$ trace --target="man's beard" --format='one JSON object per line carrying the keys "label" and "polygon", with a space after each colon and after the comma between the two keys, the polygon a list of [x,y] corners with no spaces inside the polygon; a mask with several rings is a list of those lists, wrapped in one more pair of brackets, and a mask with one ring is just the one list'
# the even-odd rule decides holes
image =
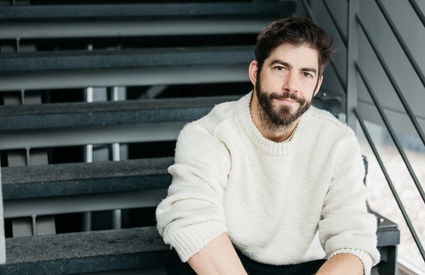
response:
{"label": "man's beard", "polygon": [[[305,99],[287,91],[280,95],[274,93],[268,94],[262,89],[259,77],[257,77],[256,87],[256,91],[257,95],[261,108],[261,119],[265,126],[272,130],[276,130],[281,128],[285,128],[293,123],[303,114],[308,110],[311,105],[311,101],[307,102]],[[290,106],[282,105],[277,108],[279,109],[274,108],[272,103],[274,99],[282,100],[280,99],[290,98],[298,102],[300,105],[297,110],[292,113],[292,109]]]}

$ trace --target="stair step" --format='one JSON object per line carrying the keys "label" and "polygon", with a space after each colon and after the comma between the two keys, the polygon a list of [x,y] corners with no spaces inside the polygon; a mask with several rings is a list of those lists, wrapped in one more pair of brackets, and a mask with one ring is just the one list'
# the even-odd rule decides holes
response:
{"label": "stair step", "polygon": [[181,36],[227,35],[250,34],[255,35],[260,29],[272,21],[272,17],[268,18],[238,19],[178,19],[167,19],[147,21],[98,21],[76,22],[30,22],[8,23],[2,23],[2,31],[0,34],[0,39],[27,39],[40,40],[44,39],[97,38],[121,39],[127,37],[165,37],[172,39]]}
{"label": "stair step", "polygon": [[105,161],[89,163],[77,163],[42,165],[15,167],[2,167],[2,180],[4,211],[4,218],[31,217],[69,213],[150,207],[155,207],[166,195],[166,191],[171,182],[171,178],[166,169],[174,162],[172,157],[114,161]]}
{"label": "stair step", "polygon": [[0,114],[4,119],[0,125],[2,132],[0,139],[0,149],[7,150],[25,148],[41,148],[61,146],[74,146],[90,144],[130,143],[139,142],[162,141],[176,140],[178,133],[185,124],[201,117],[209,112],[214,105],[224,101],[237,99],[235,96],[220,96],[218,97],[180,98],[114,102],[80,103],[28,105],[10,106],[0,106]]}
{"label": "stair step", "polygon": [[247,69],[248,63],[241,65],[231,65],[199,66],[171,67],[131,68],[99,70],[77,70],[40,72],[34,71],[11,73],[5,72],[0,75],[0,91],[42,90],[96,87],[139,86],[162,85],[172,85],[208,83],[221,83],[248,82]]}
{"label": "stair step", "polygon": [[151,190],[146,190],[125,192],[92,194],[57,197],[52,197],[25,199],[9,200],[4,200],[4,218],[17,218],[21,217],[25,218],[34,217],[37,221],[37,217],[44,216],[91,212],[115,210],[120,209],[128,209],[155,208],[163,198],[167,197],[167,189],[153,189]]}
{"label": "stair step", "polygon": [[254,46],[228,46],[226,47],[208,47],[186,48],[163,48],[136,50],[96,51],[73,51],[51,52],[13,53],[5,53],[0,56],[1,65],[0,72],[14,72],[72,70],[111,69],[136,68],[145,67],[161,67],[200,66],[249,64],[254,58]]}
{"label": "stair step", "polygon": [[235,100],[241,96],[214,96],[212,97],[170,98],[158,99],[149,99],[108,102],[76,103],[64,103],[29,105],[0,106],[0,116],[2,120],[0,124],[0,130],[8,130],[37,129],[54,128],[103,126],[108,125],[127,125],[147,123],[182,122],[192,121],[201,117],[208,113],[216,104],[226,101]]}
{"label": "stair step", "polygon": [[3,199],[6,200],[51,197],[105,193],[125,192],[168,188],[171,178],[166,169],[174,162],[172,157],[159,158],[143,159],[116,161],[107,161],[88,163],[78,163],[60,164],[42,165],[19,167],[2,167],[2,177]]}
{"label": "stair step", "polygon": [[11,238],[6,240],[6,265],[0,265],[0,274],[73,274],[77,273],[139,268],[159,266],[163,266],[170,247],[164,244],[155,227],[139,228],[75,233]]}
{"label": "stair step", "polygon": [[[74,146],[92,144],[132,143],[137,142],[166,141],[175,140],[184,124],[197,119],[208,113],[215,104],[226,101],[236,99],[241,96],[217,96],[219,97],[180,98],[114,102],[51,104],[8,106],[0,106],[0,114],[2,121],[0,128],[2,134],[0,138],[0,149],[7,150],[26,148],[41,148],[63,146]],[[319,108],[325,109],[336,115],[340,114],[342,107],[341,98],[319,96],[314,100],[313,105]]]}
{"label": "stair step", "polygon": [[104,51],[79,51],[16,53],[5,53],[0,56],[0,63],[4,64],[0,70],[3,72],[0,77],[1,86],[0,91],[70,88],[130,86],[182,84],[199,83],[235,82],[248,81],[246,70],[247,66],[254,58],[254,46],[226,46],[228,47],[204,48],[171,48],[136,50]]}
{"label": "stair step", "polygon": [[276,16],[284,14],[291,14],[295,12],[295,3],[291,1],[267,2],[215,2],[211,1],[210,3],[187,3],[127,4],[82,4],[62,5],[59,3],[55,5],[4,6],[0,7],[0,14],[2,14],[0,22],[45,21],[51,21],[55,20],[62,21],[66,20],[79,21],[108,19],[106,20],[151,19],[177,17],[181,18],[212,17],[216,18],[229,16],[246,17],[253,17]]}
{"label": "stair step", "polygon": [[77,70],[40,72],[34,71],[11,73],[5,72],[0,75],[0,91],[42,90],[55,89],[85,88],[90,87],[144,86],[155,85],[171,85],[209,83],[221,83],[248,82],[247,69],[248,63],[241,65],[229,65],[170,67],[131,68],[99,70]]}
{"label": "stair step", "polygon": [[193,3],[120,4],[70,5],[40,5],[18,6],[0,6],[2,29],[0,39],[31,39],[85,37],[109,37],[175,35],[194,34],[200,35],[204,34],[247,33],[256,33],[262,27],[274,19],[294,14],[296,9],[294,1],[281,1],[277,2],[263,2]]}
{"label": "stair step", "polygon": [[95,144],[132,143],[169,141],[176,140],[179,132],[187,122],[171,122],[167,123],[141,124],[136,125],[123,125],[101,126],[85,127],[67,128],[18,130],[2,131],[0,138],[0,150],[8,150],[30,148],[47,148],[65,146],[83,146],[89,144],[97,145]]}

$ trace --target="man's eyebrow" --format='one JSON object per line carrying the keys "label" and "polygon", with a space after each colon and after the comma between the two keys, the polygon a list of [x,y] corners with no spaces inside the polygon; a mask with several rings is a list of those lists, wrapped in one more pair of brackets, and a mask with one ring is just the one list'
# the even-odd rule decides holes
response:
{"label": "man's eyebrow", "polygon": [[275,60],[273,60],[270,65],[272,65],[279,64],[284,66],[289,67],[291,68],[292,66],[288,63],[284,61],[277,59]]}
{"label": "man's eyebrow", "polygon": [[[271,65],[279,64],[289,68],[293,68],[291,67],[293,66],[288,63],[279,59],[275,59],[277,60],[273,60],[270,65],[273,66]],[[304,68],[300,69],[304,72],[311,72],[315,74],[317,74],[317,69],[313,68],[305,67],[307,68]]]}

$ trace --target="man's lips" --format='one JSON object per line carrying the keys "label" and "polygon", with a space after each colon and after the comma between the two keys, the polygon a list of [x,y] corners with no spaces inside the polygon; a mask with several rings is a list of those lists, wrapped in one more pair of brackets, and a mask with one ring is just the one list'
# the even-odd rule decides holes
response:
{"label": "man's lips", "polygon": [[296,100],[289,98],[278,98],[278,101],[285,104],[297,104],[300,103]]}

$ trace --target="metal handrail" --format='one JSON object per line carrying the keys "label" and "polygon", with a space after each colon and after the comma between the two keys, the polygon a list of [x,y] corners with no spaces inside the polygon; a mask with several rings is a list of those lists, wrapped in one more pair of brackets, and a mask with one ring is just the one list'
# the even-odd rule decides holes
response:
{"label": "metal handrail", "polygon": [[420,20],[424,26],[425,28],[425,17],[422,11],[418,5],[417,4],[415,0],[408,0],[410,3],[415,12]]}
{"label": "metal handrail", "polygon": [[[419,251],[425,261],[425,251],[416,231],[387,171],[379,153],[364,122],[365,121],[358,111],[356,106],[357,102],[357,96],[349,97],[348,89],[351,89],[356,94],[356,87],[350,87],[348,82],[348,77],[357,74],[359,75],[372,99],[373,103],[379,114],[396,147],[406,166],[424,202],[425,202],[425,193],[404,151],[402,146],[385,113],[369,82],[357,61],[356,55],[354,55],[354,65],[347,60],[347,82],[345,83],[338,73],[332,60],[331,63],[335,72],[347,95],[347,99],[347,108],[351,106],[352,111],[347,110],[347,123],[349,119],[348,115],[358,121],[385,177],[393,195]],[[425,146],[425,135],[413,112],[391,72],[372,37],[359,17],[358,11],[354,8],[354,12],[350,12],[350,8],[357,7],[359,3],[353,0],[347,0],[349,13],[347,17],[348,22],[354,22],[360,29],[351,34],[348,29],[346,36],[337,23],[326,0],[322,0],[324,6],[339,35],[347,48],[347,55],[350,55],[349,46],[351,45],[350,40],[357,41],[357,37],[352,38],[353,33],[356,36],[358,31],[363,31],[366,38],[398,97],[415,129]],[[401,47],[403,51],[425,88],[425,76],[411,53],[384,6],[380,0],[376,0],[377,5],[382,14]],[[417,4],[415,0],[409,0],[411,5],[419,19],[425,27],[425,18],[424,14]],[[302,0],[309,17],[314,20],[314,15],[309,6],[308,1]],[[354,51],[359,50],[355,46]],[[348,106],[348,101],[352,104]],[[354,42],[354,46],[358,45]]]}
{"label": "metal handrail", "polygon": [[423,85],[425,86],[425,77],[407,46],[397,29],[393,21],[390,17],[387,11],[381,1],[382,0],[375,0],[381,12],[386,20],[388,24],[395,36],[412,66],[415,71],[420,79]]}
{"label": "metal handrail", "polygon": [[367,39],[386,74],[402,104],[413,125],[425,146],[425,135],[414,114],[413,113],[401,91],[401,89],[396,82],[394,77],[390,71],[389,66],[385,63],[384,59],[378,49],[375,42],[373,41],[372,37],[365,27],[360,18],[356,15],[356,19]]}
{"label": "metal handrail", "polygon": [[[402,158],[422,198],[425,203],[425,193],[405,153],[394,131],[391,126],[379,102],[376,97],[371,95],[372,99],[382,118]],[[397,84],[382,56],[371,37],[358,16],[356,18],[359,25],[363,31],[378,59],[388,78],[396,91],[397,94],[402,102],[405,101],[404,97],[402,94],[401,90]],[[422,131],[413,113],[410,108],[407,104],[407,102],[404,102],[406,111],[409,115],[409,117],[413,123],[419,134],[423,135]],[[418,128],[416,128],[417,123]]]}
{"label": "metal handrail", "polygon": [[[424,260],[425,260],[425,251],[410,219],[405,208],[402,203],[394,186],[388,174],[376,148],[374,145],[373,141],[370,137],[361,117],[355,109],[354,111],[371,148],[378,162],[391,190],[396,201],[400,209],[408,227],[415,241]],[[361,69],[356,62],[356,69],[364,83],[368,92],[376,106],[380,114],[382,119],[401,154],[405,155],[402,149],[397,137],[396,138],[395,133],[388,121],[382,107],[376,97],[375,93],[371,87],[370,83]]]}

